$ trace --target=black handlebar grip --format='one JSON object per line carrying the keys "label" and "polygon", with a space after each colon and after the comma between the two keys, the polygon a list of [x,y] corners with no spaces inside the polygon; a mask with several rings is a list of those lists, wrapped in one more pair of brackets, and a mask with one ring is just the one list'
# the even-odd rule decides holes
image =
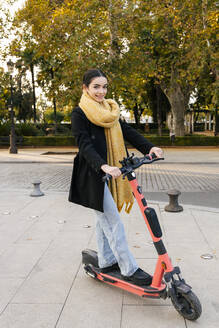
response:
{"label": "black handlebar grip", "polygon": [[103,177],[102,180],[104,182],[105,182],[111,179],[113,177],[111,175],[106,173]]}

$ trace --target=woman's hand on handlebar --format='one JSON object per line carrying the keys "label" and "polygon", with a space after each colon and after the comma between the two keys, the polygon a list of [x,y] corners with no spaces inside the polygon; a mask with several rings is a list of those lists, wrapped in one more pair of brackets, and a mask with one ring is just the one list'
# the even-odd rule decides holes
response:
{"label": "woman's hand on handlebar", "polygon": [[106,164],[105,164],[101,166],[102,171],[106,173],[111,175],[113,178],[117,178],[122,174],[119,168],[118,167],[110,166]]}
{"label": "woman's hand on handlebar", "polygon": [[157,158],[162,158],[164,156],[163,151],[161,148],[156,147],[152,147],[150,150],[149,155],[152,155],[153,152],[155,154]]}

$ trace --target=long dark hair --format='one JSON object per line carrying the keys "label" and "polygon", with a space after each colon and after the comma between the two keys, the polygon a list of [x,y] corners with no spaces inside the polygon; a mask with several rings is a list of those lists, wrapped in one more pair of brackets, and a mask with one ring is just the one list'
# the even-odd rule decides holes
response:
{"label": "long dark hair", "polygon": [[99,77],[103,77],[107,78],[107,76],[99,69],[90,69],[86,71],[83,77],[83,84],[87,86],[88,88],[89,86],[89,85],[92,81],[94,78]]}

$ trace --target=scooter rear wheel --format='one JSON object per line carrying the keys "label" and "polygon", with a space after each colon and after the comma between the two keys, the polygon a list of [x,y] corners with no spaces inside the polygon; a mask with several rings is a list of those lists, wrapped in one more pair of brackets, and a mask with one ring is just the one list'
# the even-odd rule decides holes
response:
{"label": "scooter rear wheel", "polygon": [[200,302],[197,296],[191,291],[186,294],[178,293],[177,294],[177,301],[182,305],[182,309],[179,309],[179,308],[176,303],[175,305],[174,299],[171,298],[172,303],[175,308],[184,318],[192,321],[197,320],[200,316],[202,312],[202,307]]}
{"label": "scooter rear wheel", "polygon": [[85,273],[94,279],[97,279],[97,275],[96,274],[92,269],[90,265],[85,265],[84,267]]}

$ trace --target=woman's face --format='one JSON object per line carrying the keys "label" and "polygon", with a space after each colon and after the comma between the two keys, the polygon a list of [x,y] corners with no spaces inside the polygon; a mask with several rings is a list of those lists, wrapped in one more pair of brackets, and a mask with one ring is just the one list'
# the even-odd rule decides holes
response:
{"label": "woman's face", "polygon": [[104,77],[95,77],[91,82],[88,87],[84,85],[83,87],[94,100],[98,102],[102,102],[107,92],[107,79]]}

